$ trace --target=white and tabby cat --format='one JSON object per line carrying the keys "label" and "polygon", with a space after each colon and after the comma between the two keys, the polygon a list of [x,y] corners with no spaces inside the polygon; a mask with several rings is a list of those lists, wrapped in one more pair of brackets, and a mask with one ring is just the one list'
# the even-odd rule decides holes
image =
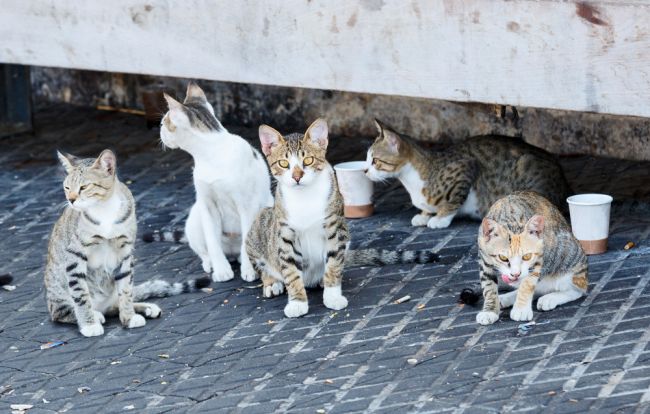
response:
{"label": "white and tabby cat", "polygon": [[274,208],[264,208],[255,220],[247,239],[247,250],[253,265],[262,278],[264,298],[280,295],[287,286],[288,302],[284,309],[286,317],[298,317],[308,313],[308,301],[305,287],[324,286],[323,301],[326,307],[337,310],[347,307],[348,302],[341,292],[342,272],[345,264],[353,266],[437,261],[438,256],[430,251],[393,251],[369,249],[359,250],[347,250],[349,237],[347,225],[343,215],[343,204],[333,169],[326,159],[328,140],[328,127],[324,120],[318,119],[309,127],[304,135],[295,133],[284,136],[271,127],[264,125],[260,127],[259,133],[262,146],[272,173],[278,182]]}
{"label": "white and tabby cat", "polygon": [[67,173],[63,185],[68,204],[55,224],[49,240],[47,263],[44,277],[48,309],[53,322],[76,323],[84,336],[95,336],[103,334],[104,315],[118,314],[121,322],[125,327],[134,328],[146,325],[144,317],[155,318],[160,317],[161,309],[155,304],[138,302],[150,297],[162,297],[185,292],[205,286],[209,283],[209,279],[171,284],[158,279],[133,287],[133,245],[137,231],[134,200],[129,189],[116,177],[116,161],[114,153],[105,149],[97,159],[80,159],[71,155],[57,154]]}
{"label": "white and tabby cat", "polygon": [[[484,325],[491,324],[498,320],[500,309],[511,307],[510,318],[517,321],[527,321],[533,318],[532,302],[534,297],[538,297],[537,310],[546,311],[586,295],[588,285],[588,270],[586,257],[579,243],[574,237],[568,224],[558,209],[545,198],[534,192],[517,192],[499,200],[492,206],[481,224],[478,235],[480,278],[484,299],[483,311],[477,314],[476,321]],[[513,290],[498,296],[498,284]]]}
{"label": "white and tabby cat", "polygon": [[[194,252],[201,258],[203,269],[212,275],[213,281],[226,281],[233,278],[234,274],[226,256],[231,255],[239,256],[241,276],[245,281],[253,281],[257,277],[248,258],[245,246],[245,238],[255,217],[262,208],[274,204],[270,189],[270,179],[267,166],[261,154],[242,138],[227,131],[216,118],[213,109],[202,90],[195,83],[189,83],[185,100],[181,103],[166,95],[169,110],[162,119],[160,136],[164,145],[169,148],[180,148],[192,155],[194,162],[193,178],[197,199],[191,209],[186,223],[184,236],[176,232],[175,241],[186,239]],[[147,234],[144,241],[156,240],[156,235]],[[167,233],[161,233],[164,241]]]}

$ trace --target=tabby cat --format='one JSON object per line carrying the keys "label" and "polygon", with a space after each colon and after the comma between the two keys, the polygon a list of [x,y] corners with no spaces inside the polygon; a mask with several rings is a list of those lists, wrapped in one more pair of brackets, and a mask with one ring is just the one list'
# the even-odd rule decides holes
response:
{"label": "tabby cat", "polygon": [[399,134],[380,122],[375,122],[380,134],[367,152],[367,175],[371,180],[379,181],[394,177],[399,179],[410,195],[413,205],[422,211],[411,219],[412,226],[427,226],[431,228],[447,228],[456,216],[466,216],[480,220],[495,201],[515,191],[532,190],[550,199],[557,206],[564,207],[564,202],[570,191],[562,170],[552,155],[519,139],[499,136],[488,136],[476,137],[450,146],[441,150],[428,150],[419,145],[415,140]]}
{"label": "tabby cat", "polygon": [[308,301],[305,287],[324,286],[323,298],[324,306],[336,310],[347,307],[348,302],[342,293],[341,285],[344,263],[351,266],[417,262],[424,263],[437,260],[437,255],[429,251],[381,251],[370,249],[347,251],[349,236],[347,225],[343,215],[343,204],[333,169],[325,157],[328,144],[328,126],[324,120],[318,119],[309,127],[304,135],[295,133],[285,136],[267,125],[262,125],[259,130],[260,141],[272,174],[278,182],[274,207],[263,209],[257,217],[248,235],[247,242],[248,255],[257,273],[262,277],[264,298],[281,294],[286,286],[289,301],[284,310],[286,317],[298,317],[308,312]]}
{"label": "tabby cat", "polygon": [[[541,311],[551,310],[560,305],[577,299],[586,294],[588,285],[588,270],[586,257],[579,243],[572,234],[570,227],[558,209],[543,197],[533,192],[517,192],[499,200],[492,206],[481,224],[478,235],[480,278],[484,299],[483,309],[476,317],[477,323],[485,325],[494,323],[499,317],[500,308],[512,307],[510,318],[516,321],[527,321],[533,318],[532,302],[534,296],[538,296],[537,309]],[[498,283],[515,290],[498,296]]]}
{"label": "tabby cat", "polygon": [[49,240],[47,263],[44,277],[48,309],[53,321],[77,324],[83,336],[95,336],[103,334],[104,316],[117,313],[124,327],[134,328],[146,325],[144,317],[155,318],[160,316],[161,310],[156,304],[139,302],[150,297],[162,297],[197,289],[209,284],[209,278],[171,284],[161,280],[155,280],[133,287],[133,245],[137,231],[134,200],[130,191],[116,176],[116,158],[112,151],[104,150],[97,159],[81,159],[68,154],[57,153],[67,173],[63,185],[68,204],[55,224]]}

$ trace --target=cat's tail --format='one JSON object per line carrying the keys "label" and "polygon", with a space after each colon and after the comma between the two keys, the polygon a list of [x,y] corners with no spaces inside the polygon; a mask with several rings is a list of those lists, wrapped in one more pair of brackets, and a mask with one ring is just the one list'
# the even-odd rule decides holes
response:
{"label": "cat's tail", "polygon": [[171,296],[186,293],[195,292],[210,285],[211,279],[207,277],[204,277],[181,282],[170,283],[163,280],[151,280],[135,286],[133,295],[134,301],[142,301],[149,298],[156,297],[158,298]]}
{"label": "cat's tail", "polygon": [[142,240],[147,243],[154,242],[166,242],[183,243],[187,243],[187,239],[185,235],[184,231],[180,230],[166,231],[159,231],[149,231],[145,232],[142,236]]}
{"label": "cat's tail", "polygon": [[10,274],[3,274],[5,275],[0,275],[0,286],[3,286],[8,285],[12,282],[13,278]]}
{"label": "cat's tail", "polygon": [[438,262],[440,259],[439,255],[430,250],[397,250],[375,249],[361,249],[357,250],[347,250],[345,256],[345,263],[346,267],[370,266],[377,266],[395,264],[399,264],[416,263],[421,264],[425,263]]}

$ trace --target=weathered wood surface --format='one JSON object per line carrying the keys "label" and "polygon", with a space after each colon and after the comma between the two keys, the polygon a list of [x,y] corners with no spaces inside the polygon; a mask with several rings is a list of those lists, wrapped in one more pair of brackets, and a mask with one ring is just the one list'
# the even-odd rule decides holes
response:
{"label": "weathered wood surface", "polygon": [[173,76],[422,97],[462,101],[472,101],[643,116],[650,116],[650,0],[593,1],[588,3],[548,0],[449,0],[443,1],[369,0],[331,0],[325,1],[291,0],[260,1],[252,0],[122,0],[100,1],[57,0],[2,0],[0,19],[0,62]]}

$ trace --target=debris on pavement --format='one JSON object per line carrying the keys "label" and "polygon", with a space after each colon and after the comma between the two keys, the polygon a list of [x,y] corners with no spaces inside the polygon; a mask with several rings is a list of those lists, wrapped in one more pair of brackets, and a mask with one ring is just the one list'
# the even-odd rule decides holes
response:
{"label": "debris on pavement", "polygon": [[624,247],[624,250],[629,250],[635,247],[635,243],[632,241],[630,241],[626,243]]}
{"label": "debris on pavement", "polygon": [[131,410],[135,409],[135,406],[131,404],[131,405],[124,406],[123,409],[124,410]]}
{"label": "debris on pavement", "polygon": [[418,362],[419,361],[415,358],[410,358],[406,360],[409,365],[416,365]]}
{"label": "debris on pavement", "polygon": [[53,342],[48,342],[40,345],[40,349],[42,350],[52,348],[58,347],[64,345],[68,343],[65,341],[51,341]]}
{"label": "debris on pavement", "polygon": [[411,298],[410,294],[405,296],[400,298],[394,301],[395,304],[400,304],[409,301]]}
{"label": "debris on pavement", "polygon": [[458,303],[464,305],[468,305],[473,306],[477,304],[481,297],[481,294],[474,290],[470,288],[463,288],[459,295]]}
{"label": "debris on pavement", "polygon": [[22,413],[34,407],[30,404],[11,404],[10,407],[12,411],[13,409],[12,413],[16,412],[17,413]]}
{"label": "debris on pavement", "polygon": [[424,304],[419,304],[417,307],[418,310],[422,310],[427,306]]}
{"label": "debris on pavement", "polygon": [[530,322],[519,324],[517,330],[517,336],[525,336],[529,334],[534,328],[536,326],[550,323],[550,321],[540,322],[538,323],[534,321],[530,321]]}
{"label": "debris on pavement", "polygon": [[86,386],[81,386],[83,387],[78,387],[77,390],[80,394],[85,394],[83,393],[87,392],[91,391],[91,388]]}
{"label": "debris on pavement", "polygon": [[170,358],[169,354],[159,354],[158,357],[164,359],[168,359]]}

